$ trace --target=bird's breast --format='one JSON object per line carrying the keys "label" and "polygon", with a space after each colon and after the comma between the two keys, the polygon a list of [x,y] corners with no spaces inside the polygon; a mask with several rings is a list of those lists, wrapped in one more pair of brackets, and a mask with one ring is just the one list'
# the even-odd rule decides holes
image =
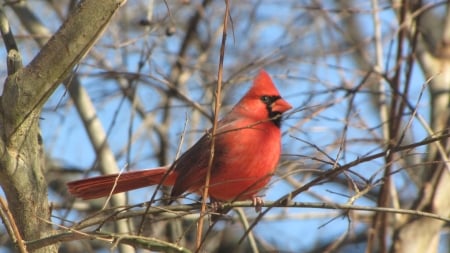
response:
{"label": "bird's breast", "polygon": [[216,157],[211,177],[210,196],[216,199],[225,201],[250,199],[256,195],[260,190],[266,186],[275,170],[281,153],[281,137],[280,130],[268,121],[267,124],[263,124],[225,133],[221,137],[217,139],[217,147],[221,149],[216,151]]}

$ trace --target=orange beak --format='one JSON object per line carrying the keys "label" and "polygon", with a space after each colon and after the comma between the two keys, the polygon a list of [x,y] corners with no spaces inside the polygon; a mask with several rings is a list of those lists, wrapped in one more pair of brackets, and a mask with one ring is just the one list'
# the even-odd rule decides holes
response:
{"label": "orange beak", "polygon": [[280,98],[282,99],[277,99],[272,105],[272,111],[274,112],[278,112],[283,113],[288,110],[292,108],[292,106],[287,102],[284,99]]}

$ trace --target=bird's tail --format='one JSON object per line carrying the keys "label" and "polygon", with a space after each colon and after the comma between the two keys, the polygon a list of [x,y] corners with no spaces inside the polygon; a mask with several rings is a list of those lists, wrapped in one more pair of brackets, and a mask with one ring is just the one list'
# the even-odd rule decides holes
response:
{"label": "bird's tail", "polygon": [[67,183],[69,192],[76,197],[79,197],[83,199],[93,199],[107,196],[114,194],[136,189],[158,184],[169,186],[173,185],[175,183],[176,177],[175,173],[169,172],[167,167],[159,167],[159,168],[136,171],[126,172],[119,174],[113,174],[78,180]]}

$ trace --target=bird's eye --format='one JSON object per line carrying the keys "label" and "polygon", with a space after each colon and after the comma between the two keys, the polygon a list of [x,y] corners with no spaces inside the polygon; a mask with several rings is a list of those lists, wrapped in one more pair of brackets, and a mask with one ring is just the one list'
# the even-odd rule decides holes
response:
{"label": "bird's eye", "polygon": [[275,102],[277,100],[281,98],[280,96],[274,96],[276,95],[272,96],[264,95],[265,96],[261,96],[260,98],[263,103],[268,106],[272,106],[270,105]]}
{"label": "bird's eye", "polygon": [[272,98],[269,96],[261,96],[261,98],[260,98],[263,103],[267,105],[270,105],[272,102]]}

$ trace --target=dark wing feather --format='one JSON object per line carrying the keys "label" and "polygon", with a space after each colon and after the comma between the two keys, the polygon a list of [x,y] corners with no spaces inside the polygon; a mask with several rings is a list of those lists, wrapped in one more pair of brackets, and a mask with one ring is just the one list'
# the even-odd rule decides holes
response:
{"label": "dark wing feather", "polygon": [[[177,173],[177,179],[172,189],[171,196],[176,198],[186,191],[197,192],[204,186],[208,166],[211,152],[211,138],[210,134],[205,134],[189,149],[178,159],[173,163],[172,168]],[[226,152],[226,146],[221,144],[223,138],[223,134],[218,134],[215,139],[215,146],[220,148],[215,150],[214,161],[211,169],[211,173],[214,174],[215,168],[220,167],[221,160]]]}
{"label": "dark wing feather", "polygon": [[203,183],[206,173],[206,169],[208,165],[209,156],[211,143],[209,135],[205,134],[189,149],[180,157],[173,163],[172,168],[177,174],[177,179],[172,189],[171,196],[176,198],[186,191],[197,191],[198,189]]}

